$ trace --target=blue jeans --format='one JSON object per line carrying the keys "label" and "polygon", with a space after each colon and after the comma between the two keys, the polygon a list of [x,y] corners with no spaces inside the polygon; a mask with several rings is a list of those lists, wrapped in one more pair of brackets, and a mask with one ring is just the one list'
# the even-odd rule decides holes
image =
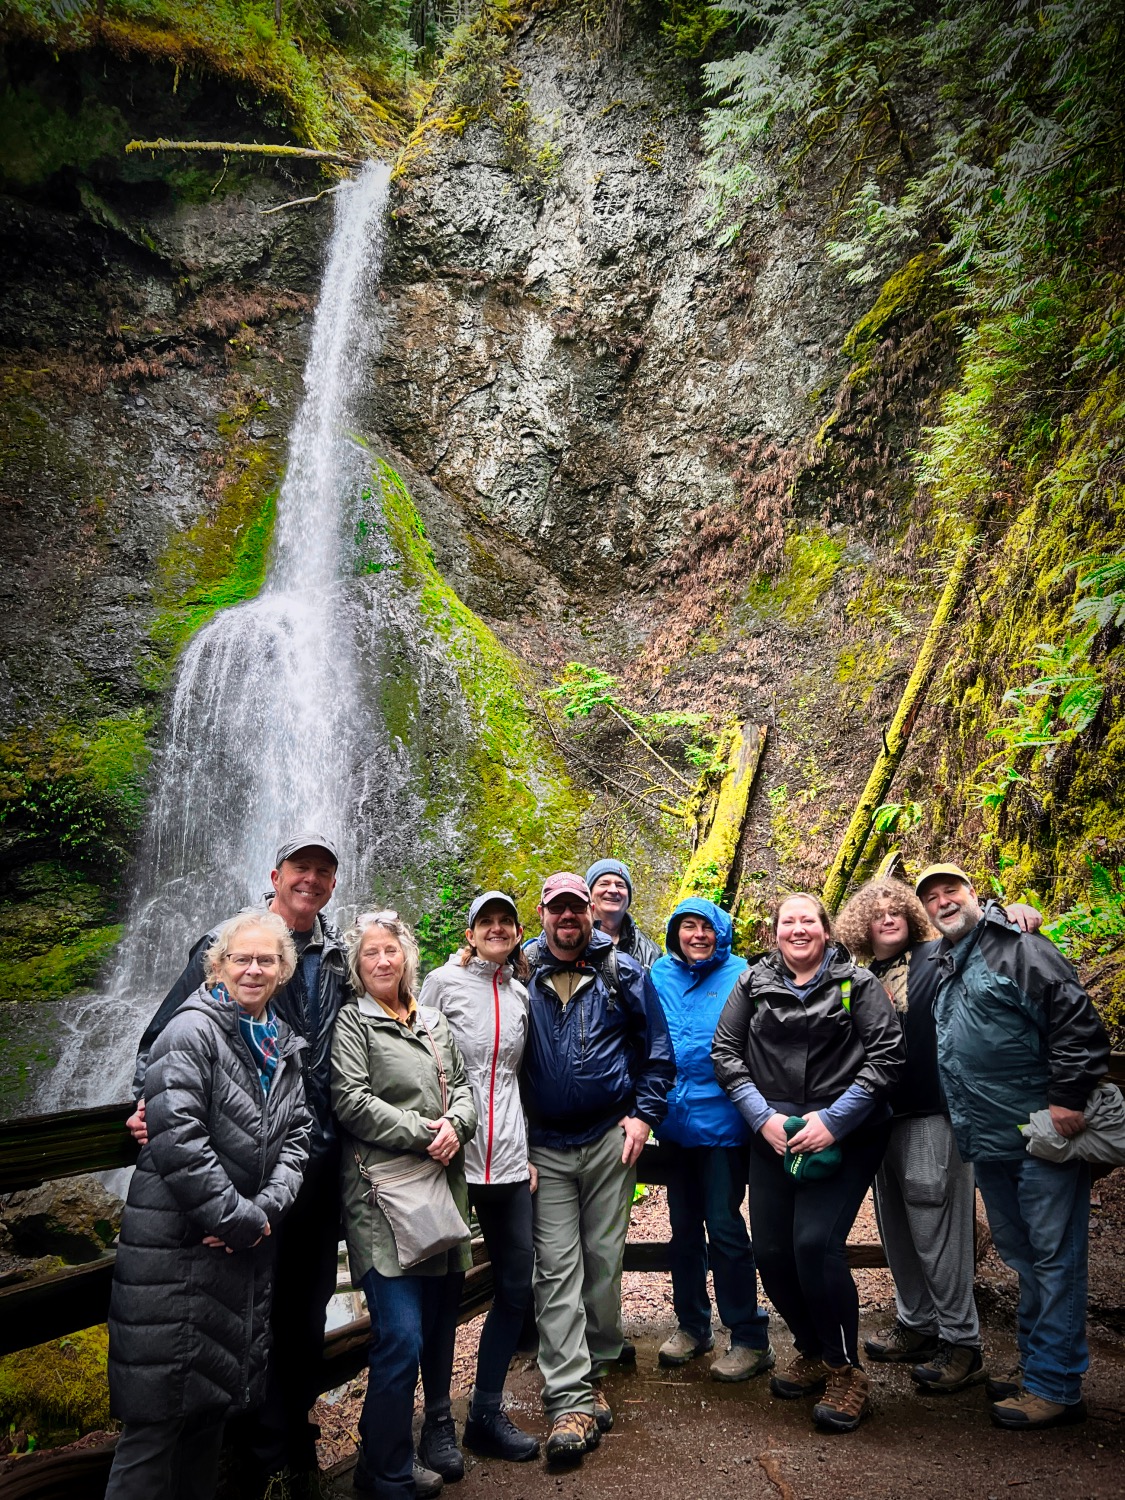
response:
{"label": "blue jeans", "polygon": [[687,1147],[662,1142],[659,1155],[672,1167],[668,1183],[673,1303],[678,1325],[701,1341],[711,1330],[711,1308],[705,1279],[710,1265],[720,1319],[730,1330],[732,1343],[756,1349],[768,1348],[768,1314],[757,1304],[755,1259],[747,1228],[740,1210],[746,1192],[749,1148]]}
{"label": "blue jeans", "polygon": [[458,1307],[465,1273],[386,1277],[371,1269],[361,1280],[372,1323],[367,1391],[359,1423],[361,1442],[360,1462],[366,1487],[374,1490],[380,1500],[414,1500],[412,1425],[415,1393],[420,1365],[425,1392],[430,1399],[448,1399]]}
{"label": "blue jeans", "polygon": [[1025,1388],[1050,1402],[1073,1406],[1081,1399],[1081,1378],[1089,1366],[1086,1326],[1090,1181],[1088,1165],[1082,1162],[1057,1164],[1026,1155],[1018,1160],[980,1161],[973,1163],[997,1253],[1019,1276],[1018,1341]]}

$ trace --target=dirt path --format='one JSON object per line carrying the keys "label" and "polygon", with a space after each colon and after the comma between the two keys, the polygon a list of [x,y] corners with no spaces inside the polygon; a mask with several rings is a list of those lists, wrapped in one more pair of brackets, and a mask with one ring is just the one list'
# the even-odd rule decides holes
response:
{"label": "dirt path", "polygon": [[[710,1381],[707,1357],[676,1373],[659,1369],[655,1353],[672,1322],[668,1276],[630,1275],[623,1288],[626,1334],[638,1344],[638,1368],[611,1376],[606,1388],[616,1415],[615,1429],[577,1469],[548,1470],[543,1462],[519,1466],[469,1459],[465,1480],[450,1489],[456,1500],[650,1500],[654,1497],[737,1497],[741,1500],[906,1500],[1120,1500],[1125,1494],[1125,1346],[1110,1330],[1091,1329],[1091,1369],[1086,1388],[1091,1420],[1079,1427],[1034,1434],[1003,1433],[991,1424],[981,1388],[950,1397],[919,1398],[904,1368],[871,1365],[876,1413],[853,1435],[825,1436],[810,1425],[811,1401],[783,1402],[771,1398],[766,1379],[731,1387]],[[990,1252],[982,1261],[978,1285],[989,1369],[1004,1373],[1014,1365],[1014,1279]],[[508,1383],[514,1420],[542,1437],[547,1431],[539,1400],[540,1378],[532,1361],[514,1364]],[[861,1302],[861,1337],[884,1325],[894,1313],[887,1271],[857,1273]],[[347,1450],[362,1396],[362,1381],[323,1415],[337,1439],[328,1460]],[[454,1382],[457,1423],[463,1420],[478,1329],[475,1323],[461,1331]],[[642,1239],[667,1237],[663,1198],[657,1190],[635,1213],[631,1236]],[[1121,1264],[1113,1244],[1094,1251],[1098,1280],[1112,1282]],[[346,1472],[328,1486],[334,1500],[348,1500],[356,1494]],[[777,1318],[770,1333],[780,1359],[793,1345]],[[854,1238],[874,1238],[873,1226],[863,1217]]]}

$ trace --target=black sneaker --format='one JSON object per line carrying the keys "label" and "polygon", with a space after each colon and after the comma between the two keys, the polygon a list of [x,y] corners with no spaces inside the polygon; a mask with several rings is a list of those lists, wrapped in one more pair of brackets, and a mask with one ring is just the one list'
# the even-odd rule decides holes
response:
{"label": "black sneaker", "polygon": [[864,1349],[868,1357],[878,1362],[922,1362],[937,1354],[939,1349],[939,1341],[936,1335],[912,1330],[897,1320],[891,1329],[878,1332],[875,1337],[864,1341]]}
{"label": "black sneaker", "polygon": [[960,1346],[941,1341],[938,1352],[930,1361],[913,1367],[910,1372],[913,1380],[928,1393],[949,1394],[984,1382],[988,1379],[981,1350],[971,1346]]}
{"label": "black sneaker", "polygon": [[512,1462],[524,1462],[537,1458],[541,1446],[537,1439],[518,1428],[502,1410],[468,1417],[464,1429],[463,1444],[476,1454]]}
{"label": "black sneaker", "polygon": [[424,1420],[417,1451],[418,1461],[427,1469],[434,1471],[446,1482],[456,1482],[464,1477],[464,1458],[457,1445],[455,1424],[452,1417],[437,1421]]}

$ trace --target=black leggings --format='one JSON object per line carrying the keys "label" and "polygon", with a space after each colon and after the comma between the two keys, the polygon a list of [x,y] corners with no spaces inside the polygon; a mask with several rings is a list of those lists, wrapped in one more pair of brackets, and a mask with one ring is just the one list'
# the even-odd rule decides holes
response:
{"label": "black leggings", "polygon": [[847,1262],[846,1241],[864,1197],[873,1182],[889,1140],[891,1121],[865,1126],[841,1142],[843,1161],[835,1174],[821,1180],[796,1181],[784,1172],[783,1161],[759,1135],[754,1136],[749,1173],[751,1235],[759,1274],[765,1292],[789,1327],[799,1352],[837,1366],[858,1364],[858,1294]]}
{"label": "black leggings", "polygon": [[483,1395],[495,1395],[502,1391],[510,1363],[516,1351],[525,1315],[531,1301],[533,1258],[532,1225],[532,1197],[529,1182],[468,1186],[469,1198],[479,1223],[492,1267],[494,1297],[480,1337],[475,1388]]}

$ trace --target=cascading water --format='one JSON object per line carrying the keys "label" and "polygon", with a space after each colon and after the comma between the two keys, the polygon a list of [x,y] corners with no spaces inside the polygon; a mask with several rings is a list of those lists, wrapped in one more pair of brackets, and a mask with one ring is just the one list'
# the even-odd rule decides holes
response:
{"label": "cascading water", "polygon": [[160,997],[182,967],[190,945],[209,925],[261,897],[280,839],[297,828],[312,827],[331,835],[341,853],[336,909],[358,899],[367,871],[359,850],[359,803],[365,800],[364,762],[378,752],[381,733],[358,690],[356,633],[363,615],[348,596],[344,572],[352,504],[369,473],[363,449],[349,436],[349,423],[367,362],[378,343],[370,299],[381,268],[389,169],[371,162],[336,195],[336,217],[304,375],[304,396],[292,430],[267,582],[258,598],[216,615],[187,647],[178,672],[165,745],[155,767],[156,783],[123,945],[109,990],[63,1013],[63,1050],[38,1099],[40,1109],[72,1108],[126,1097],[137,1039]]}

